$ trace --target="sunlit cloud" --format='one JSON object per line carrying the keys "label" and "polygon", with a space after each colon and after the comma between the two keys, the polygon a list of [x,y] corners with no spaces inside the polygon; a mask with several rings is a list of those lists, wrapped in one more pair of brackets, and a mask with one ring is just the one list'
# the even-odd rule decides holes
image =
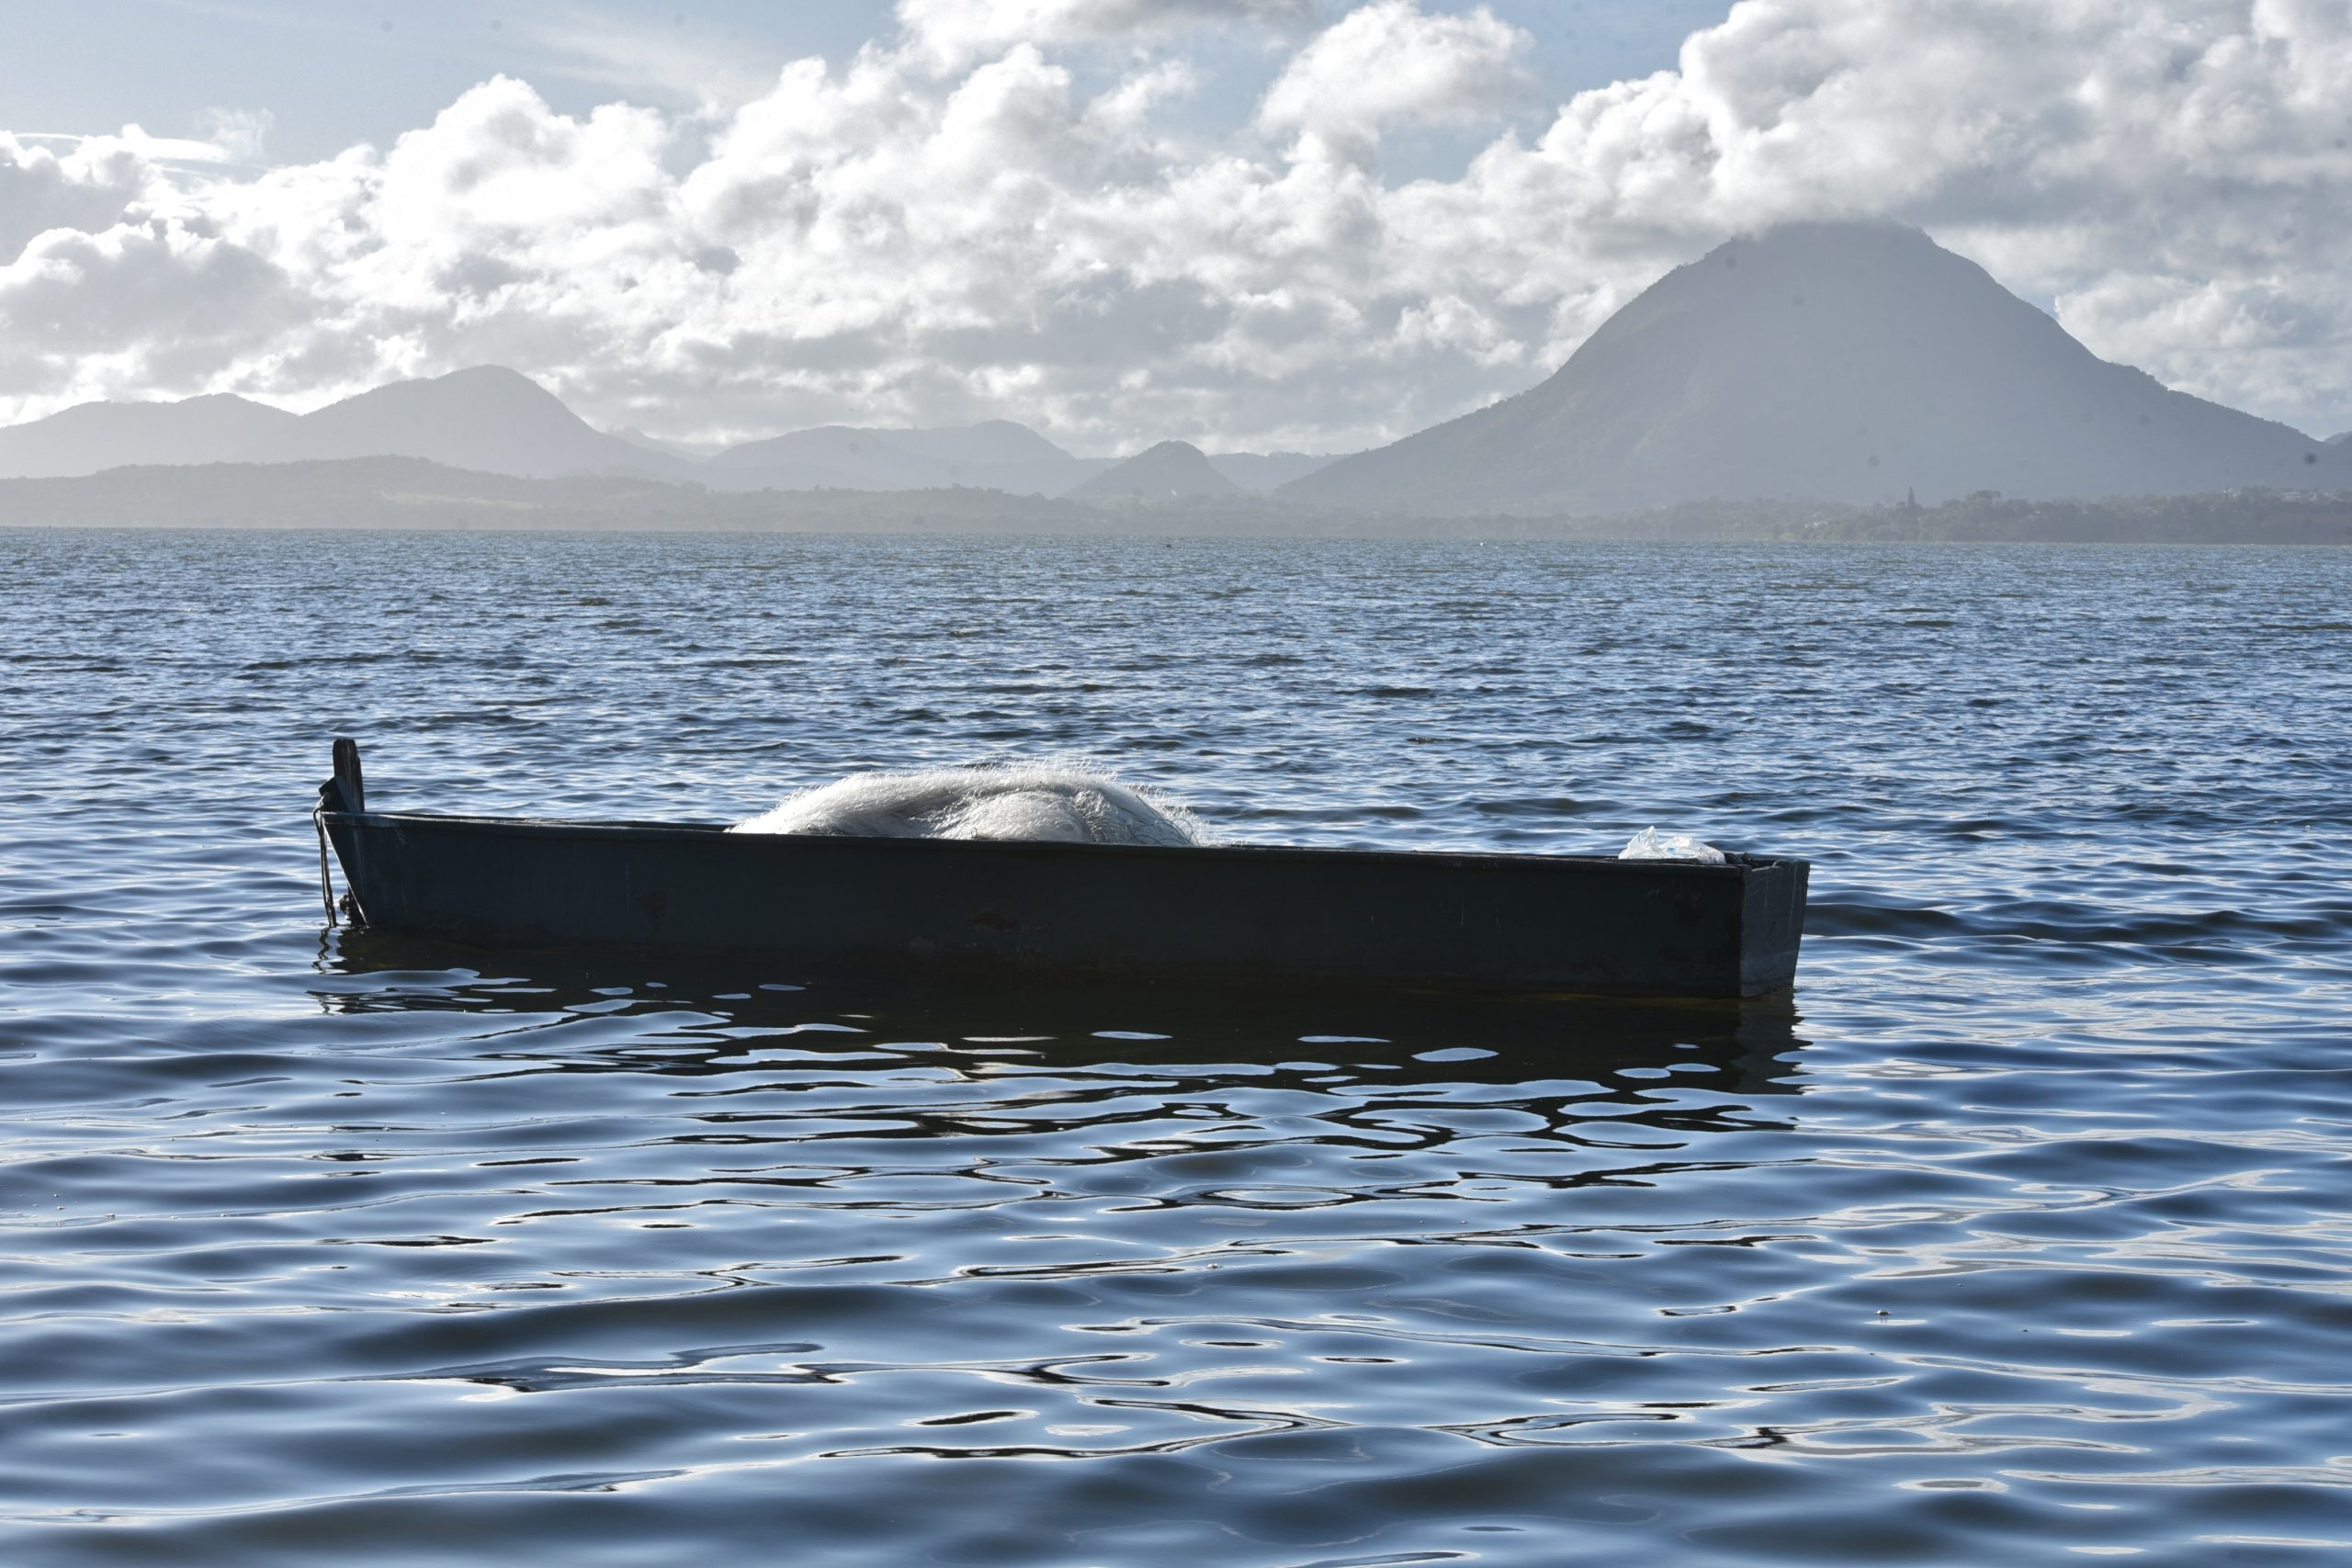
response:
{"label": "sunlit cloud", "polygon": [[1261,125],[1343,143],[1370,143],[1390,123],[1474,123],[1494,119],[1531,86],[1521,62],[1532,41],[1523,31],[1501,21],[1483,6],[1461,16],[1423,13],[1412,0],[1375,0],[1349,15],[1302,47],[1267,93],[1258,113]]}
{"label": "sunlit cloud", "polygon": [[[1532,134],[1510,129],[1528,86],[1525,36],[1483,8],[1385,0],[1349,6],[903,0],[896,30],[844,61],[798,60],[670,108],[622,102],[566,113],[519,77],[488,80],[388,146],[265,170],[237,166],[266,149],[266,119],[220,116],[200,139],[0,137],[0,416],[27,417],[83,397],[237,390],[303,406],[393,377],[503,362],[547,381],[593,418],[678,436],[753,435],[828,419],[930,423],[1006,415],[1099,452],[1174,435],[1224,446],[1351,448],[1420,427],[1532,384],[1648,281],[1728,235],[1789,219],[1875,215],[1917,223],[2041,301],[2096,349],[2189,390],[2324,432],[2352,425],[2352,16],[2341,5],[2238,0],[1959,0],[1917,8],[1858,0],[1751,0],[1686,42],[1675,69],[1572,96]],[[1449,170],[1410,180],[1383,173],[1384,142],[1426,125],[1487,140]],[[1218,93],[1216,37],[1238,28],[1276,52],[1248,91]],[[642,74],[653,49],[608,32],[586,54]],[[683,87],[712,67],[689,50],[662,69]]]}

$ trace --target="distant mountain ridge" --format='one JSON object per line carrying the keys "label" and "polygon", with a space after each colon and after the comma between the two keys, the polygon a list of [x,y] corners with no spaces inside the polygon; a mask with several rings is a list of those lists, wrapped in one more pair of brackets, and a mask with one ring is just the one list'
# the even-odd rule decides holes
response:
{"label": "distant mountain ridge", "polygon": [[293,463],[121,467],[90,476],[0,479],[0,539],[8,526],[305,528],[841,531],[1218,537],[1618,540],[1929,541],[2251,544],[2352,547],[2352,494],[2244,490],[2231,494],[2088,502],[1968,499],[1936,508],[1898,503],[1860,508],[1814,502],[1702,503],[1612,518],[1492,514],[1430,519],[1362,509],[1306,509],[1241,496],[1198,506],[1055,501],[971,488],[911,491],[718,491],[622,474],[533,479],[449,468],[417,457],[378,457]]}
{"label": "distant mountain ridge", "polygon": [[1074,461],[1071,454],[1029,427],[1009,420],[992,419],[964,426],[922,428],[881,428],[874,434],[920,457],[950,464],[1028,464]]}
{"label": "distant mountain ridge", "polygon": [[246,451],[299,420],[293,413],[232,395],[218,394],[169,402],[81,404],[29,423],[0,428],[0,478],[69,477],[131,465],[181,465],[220,460],[222,454]]}
{"label": "distant mountain ridge", "polygon": [[1236,496],[1243,493],[1241,487],[1216,468],[1198,447],[1177,439],[1159,443],[1089,479],[1069,492],[1072,499],[1149,501]]}
{"label": "distant mountain ridge", "polygon": [[1260,453],[1214,452],[1205,454],[1211,466],[1243,490],[1261,493],[1269,492],[1294,479],[1314,473],[1338,460],[1337,455],[1313,455],[1292,452]]}
{"label": "distant mountain ridge", "polygon": [[1010,495],[1135,500],[1267,494],[1313,507],[1436,516],[1550,513],[1603,515],[1713,501],[1805,500],[1860,505],[1943,502],[1988,491],[2030,500],[2352,488],[2352,432],[2326,441],[2163,387],[2141,371],[2098,360],[2052,319],[1918,231],[1883,222],[1794,224],[1728,243],[1667,276],[1612,317],[1551,377],[1524,393],[1378,449],[1336,459],[1295,454],[1204,453],[1184,442],[1164,443],[1121,461],[1076,457],[1030,428],[1004,419],[933,428],[824,425],[704,453],[633,432],[598,431],[526,375],[492,366],[390,384],[301,416],[228,394],[153,403],[90,403],[0,431],[0,479],[74,477],[129,466],[301,462],[397,456],[512,478],[623,475],[729,491],[996,491]]}
{"label": "distant mountain ridge", "polygon": [[272,430],[239,457],[255,462],[288,462],[378,457],[412,457],[466,470],[528,477],[651,468],[664,472],[681,462],[595,430],[571,412],[560,400],[521,373],[499,367],[478,367],[431,378],[391,383],[333,404]]}
{"label": "distant mountain ridge", "polygon": [[1553,376],[1527,392],[1292,481],[1277,493],[1303,502],[1435,513],[1544,509],[1609,513],[1716,499],[1792,498],[1868,504],[1917,497],[1930,503],[1988,490],[2032,499],[2182,493],[2352,483],[2352,448],[2329,448],[2288,427],[2165,389],[2142,371],[2099,360],[2048,316],[1913,228],[1863,221],[1793,225],[1728,243],[1669,274],[1607,321]]}
{"label": "distant mountain ridge", "polygon": [[931,428],[875,428],[826,425],[741,444],[713,455],[703,480],[720,488],[903,490],[967,486],[1049,494],[1067,491],[1102,465],[1078,458],[1029,428],[1010,421],[991,420],[967,426]]}
{"label": "distant mountain ridge", "polygon": [[[84,404],[0,432],[0,479],[76,477],[128,467],[327,461],[383,457],[414,457],[469,471],[534,479],[606,473],[652,478],[729,491],[984,489],[1051,497],[1067,493],[1114,465],[1114,459],[1077,457],[1024,424],[995,419],[961,426],[862,428],[831,424],[743,443],[709,455],[633,430],[598,432],[534,380],[509,368],[484,366],[379,387],[302,416],[230,394],[162,402]],[[1206,460],[1242,491],[1263,492],[1331,459],[1294,454],[1234,453]]]}
{"label": "distant mountain ridge", "polygon": [[707,453],[686,444],[659,438],[636,428],[618,428],[606,432],[615,438],[648,452],[697,463],[705,459]]}
{"label": "distant mountain ridge", "polygon": [[204,396],[172,402],[83,404],[29,423],[0,429],[0,478],[69,477],[130,466],[299,462],[379,457],[410,457],[480,472],[525,477],[616,471],[680,479],[692,471],[690,461],[595,431],[537,382],[508,368],[482,366],[432,378],[393,382],[301,416],[232,395]]}

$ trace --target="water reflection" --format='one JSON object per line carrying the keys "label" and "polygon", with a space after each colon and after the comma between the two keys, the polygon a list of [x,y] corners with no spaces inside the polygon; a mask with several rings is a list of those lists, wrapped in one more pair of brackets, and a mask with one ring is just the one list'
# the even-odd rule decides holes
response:
{"label": "water reflection", "polygon": [[[700,963],[666,954],[622,957],[566,953],[498,953],[379,932],[323,932],[317,1001],[329,1013],[459,1011],[494,1018],[631,1018],[662,1032],[659,1053],[628,1058],[632,1068],[676,1075],[740,1072],[763,1043],[839,1058],[919,1048],[975,1076],[1001,1072],[1015,1063],[1058,1066],[1250,1064],[1278,1077],[1329,1073],[1338,1064],[1397,1071],[1442,1064],[1446,1079],[1497,1084],[1573,1077],[1630,1088],[1676,1075],[1706,1076],[1715,1090],[1764,1097],[1800,1090],[1801,1015],[1790,996],[1738,1001],[1640,1001],[1574,996],[1478,996],[1305,986],[1273,988],[1182,984],[944,980],[916,975],[778,980],[740,963]],[[564,1050],[543,1059],[591,1067],[595,1054]]]}

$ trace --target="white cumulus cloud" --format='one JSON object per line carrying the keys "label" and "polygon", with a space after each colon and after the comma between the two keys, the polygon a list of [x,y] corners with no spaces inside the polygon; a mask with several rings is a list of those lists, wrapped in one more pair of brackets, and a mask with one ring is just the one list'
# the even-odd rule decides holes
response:
{"label": "white cumulus cloud", "polygon": [[1200,24],[1302,17],[1301,6],[1236,0],[901,0],[899,33],[840,63],[795,62],[740,106],[676,115],[617,103],[567,115],[517,79],[487,81],[387,148],[260,171],[188,159],[139,134],[68,142],[0,136],[0,417],[28,418],[79,398],[237,390],[304,406],[390,378],[497,361],[542,378],[592,418],[680,435],[752,435],[827,420],[1024,419],[1086,450],[1126,450],[1168,435],[1222,445],[1342,449],[1401,434],[1530,385],[1658,274],[1728,235],[1785,219],[1871,215],[1917,223],[2040,301],[2096,349],[2193,391],[2325,432],[2352,425],[2351,12],[2338,0],[1747,1],[1686,42],[1675,69],[1577,95],[1432,177],[1392,179],[1367,152],[1400,126],[1475,123],[1508,106],[1531,57],[1523,36],[1480,7],[1390,0],[1329,9],[1322,29],[1260,29],[1283,50],[1265,92],[1218,93]]}
{"label": "white cumulus cloud", "polygon": [[1262,125],[1347,141],[1374,140],[1385,123],[1483,121],[1490,118],[1528,85],[1519,61],[1532,40],[1523,31],[1498,19],[1484,6],[1462,16],[1423,13],[1413,0],[1374,0],[1316,37],[1302,49],[1266,94],[1258,115]]}
{"label": "white cumulus cloud", "polygon": [[36,237],[54,228],[93,232],[104,231],[165,187],[160,171],[128,141],[118,138],[90,138],[69,143],[63,152],[40,141],[0,132],[0,262],[13,259]]}

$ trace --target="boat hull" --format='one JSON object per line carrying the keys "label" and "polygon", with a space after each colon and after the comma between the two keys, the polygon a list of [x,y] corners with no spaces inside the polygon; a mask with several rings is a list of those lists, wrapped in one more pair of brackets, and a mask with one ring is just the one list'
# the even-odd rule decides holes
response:
{"label": "boat hull", "polygon": [[1148,848],[1053,843],[730,834],[718,826],[552,821],[322,810],[320,816],[367,928],[492,947],[591,947],[760,954],[801,971],[911,966],[1011,975],[1182,977],[1236,983],[1334,982],[1451,989],[1703,998],[1755,997],[1791,987],[1801,938],[1809,864],[1787,858],[1719,866],[1575,857],[1259,847]]}

